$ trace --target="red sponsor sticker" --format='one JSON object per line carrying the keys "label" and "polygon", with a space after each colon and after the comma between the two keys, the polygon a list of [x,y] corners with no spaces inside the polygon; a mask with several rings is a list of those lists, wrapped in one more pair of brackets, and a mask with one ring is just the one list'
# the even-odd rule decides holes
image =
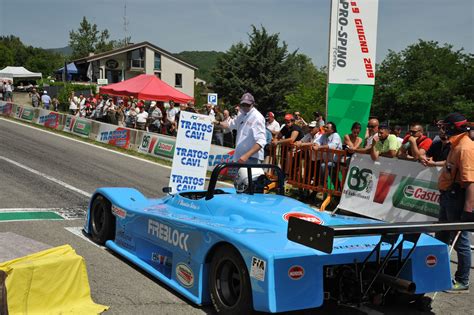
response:
{"label": "red sponsor sticker", "polygon": [[283,219],[286,221],[288,221],[290,217],[294,217],[311,222],[320,225],[324,223],[320,218],[312,214],[297,212],[288,212],[283,215]]}
{"label": "red sponsor sticker", "polygon": [[288,276],[293,280],[298,280],[302,278],[303,278],[305,272],[303,267],[296,265],[291,267],[290,267],[288,271]]}
{"label": "red sponsor sticker", "polygon": [[437,257],[434,255],[428,255],[426,258],[426,265],[429,267],[434,267],[437,263]]}
{"label": "red sponsor sticker", "polygon": [[176,276],[178,280],[184,287],[189,288],[193,286],[194,282],[194,275],[192,269],[187,265],[183,263],[179,263],[176,268]]}
{"label": "red sponsor sticker", "polygon": [[127,212],[125,210],[118,207],[114,205],[112,207],[112,213],[118,217],[123,219],[126,218],[127,214]]}

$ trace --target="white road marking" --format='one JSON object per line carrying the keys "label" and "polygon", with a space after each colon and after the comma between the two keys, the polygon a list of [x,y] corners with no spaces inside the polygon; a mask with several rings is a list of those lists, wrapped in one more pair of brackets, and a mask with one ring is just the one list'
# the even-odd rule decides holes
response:
{"label": "white road marking", "polygon": [[101,246],[95,243],[87,237],[84,235],[82,227],[65,227],[65,229],[75,235],[101,249],[105,249],[107,247]]}
{"label": "white road marking", "polygon": [[0,160],[2,160],[17,166],[30,172],[34,174],[38,175],[55,183],[65,188],[90,198],[91,194],[87,192],[68,184],[60,180],[48,175],[31,168],[27,166],[7,158],[2,156],[0,156]]}

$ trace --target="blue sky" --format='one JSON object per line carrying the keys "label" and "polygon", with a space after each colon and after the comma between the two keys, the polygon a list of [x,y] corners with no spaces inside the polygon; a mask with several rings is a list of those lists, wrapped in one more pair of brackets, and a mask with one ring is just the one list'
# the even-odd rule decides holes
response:
{"label": "blue sky", "polygon": [[[133,42],[148,41],[172,52],[179,52],[185,50],[210,50],[225,51],[234,43],[241,41],[246,42],[252,25],[263,26],[271,33],[279,33],[282,40],[286,41],[291,51],[296,49],[312,58],[314,63],[319,66],[327,64],[327,59],[330,0],[127,0],[128,30]],[[389,50],[399,51],[416,42],[420,39],[452,44],[456,49],[464,48],[466,52],[474,53],[474,0],[380,0],[379,5],[377,52],[377,62],[380,62]],[[83,16],[102,29],[106,28],[110,31],[112,39],[124,38],[123,22],[124,0],[0,0],[0,35],[17,35],[25,44],[46,48],[65,47],[68,43],[70,30],[77,29]]]}

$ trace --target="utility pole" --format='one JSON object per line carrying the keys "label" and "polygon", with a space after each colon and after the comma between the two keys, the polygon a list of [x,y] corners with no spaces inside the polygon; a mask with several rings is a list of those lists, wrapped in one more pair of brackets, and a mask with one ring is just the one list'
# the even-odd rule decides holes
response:
{"label": "utility pole", "polygon": [[126,10],[127,10],[126,2],[125,1],[124,8],[123,25],[123,27],[125,35],[124,42],[125,46],[128,46],[129,44],[128,27],[129,21],[127,18],[127,14]]}

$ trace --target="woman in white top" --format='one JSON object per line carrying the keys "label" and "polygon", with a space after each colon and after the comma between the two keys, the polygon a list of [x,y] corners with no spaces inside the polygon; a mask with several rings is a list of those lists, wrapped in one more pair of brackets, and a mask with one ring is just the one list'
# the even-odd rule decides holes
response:
{"label": "woman in white top", "polygon": [[74,91],[72,91],[70,96],[69,99],[69,104],[70,102],[69,109],[69,113],[72,115],[76,115],[76,114],[78,107],[78,100],[76,96],[74,95]]}

